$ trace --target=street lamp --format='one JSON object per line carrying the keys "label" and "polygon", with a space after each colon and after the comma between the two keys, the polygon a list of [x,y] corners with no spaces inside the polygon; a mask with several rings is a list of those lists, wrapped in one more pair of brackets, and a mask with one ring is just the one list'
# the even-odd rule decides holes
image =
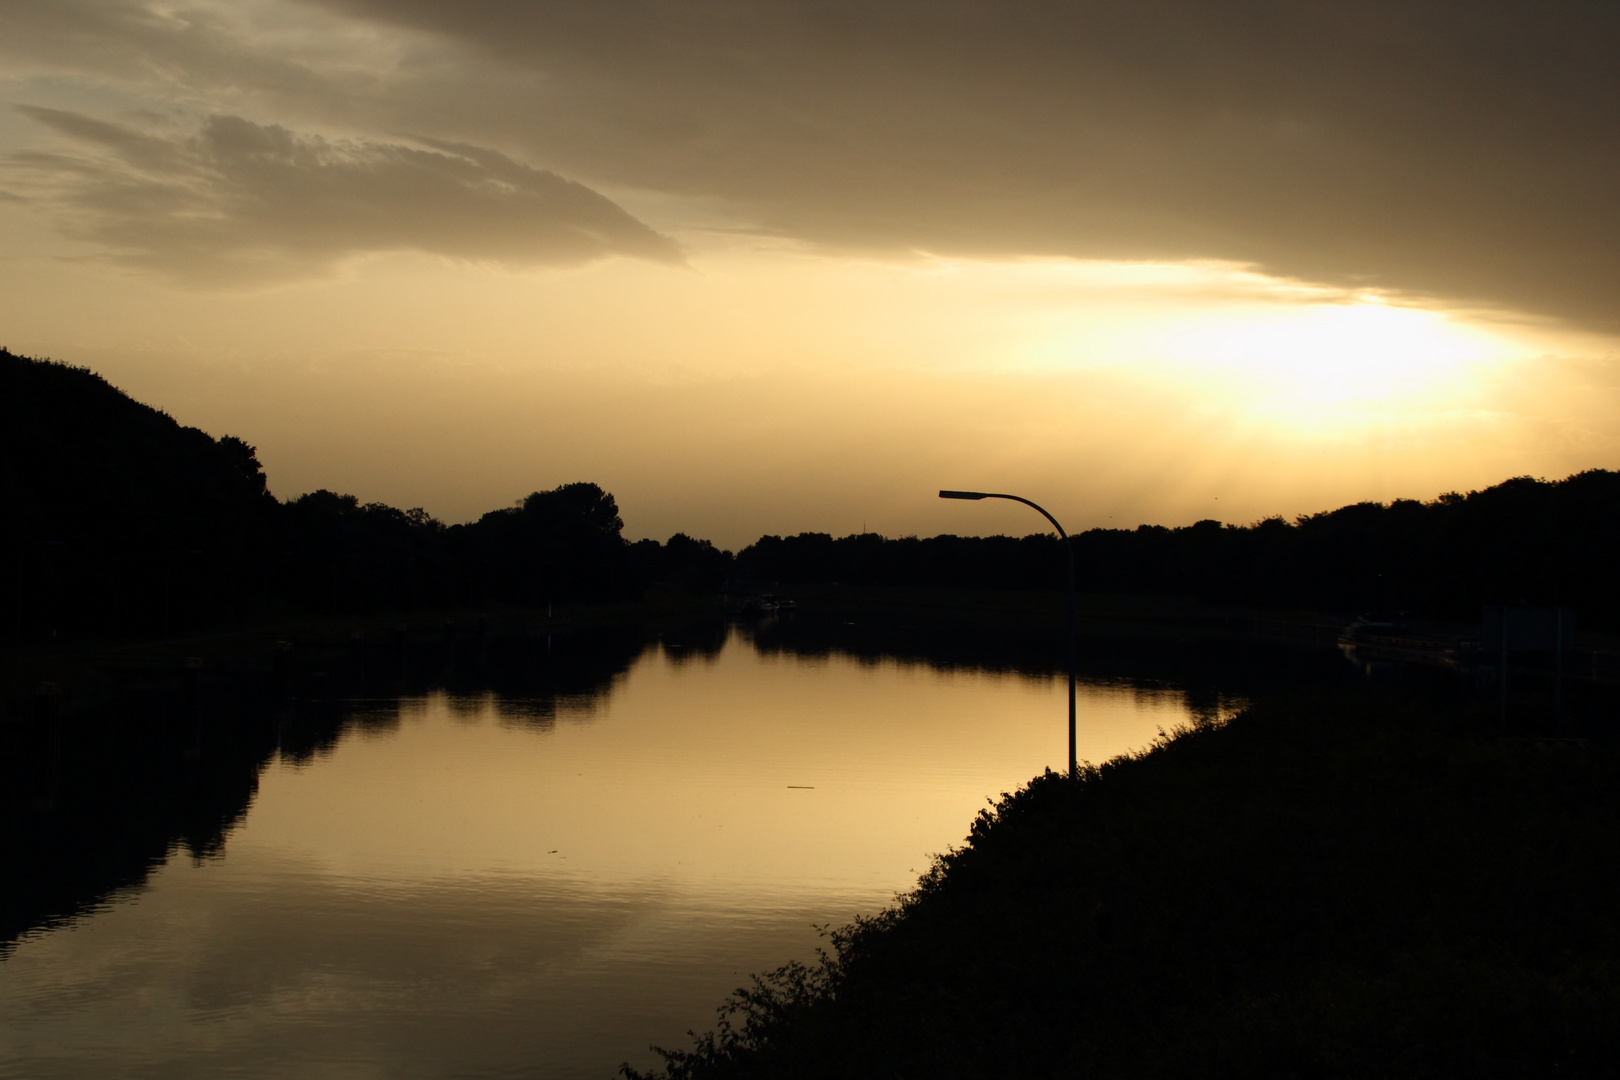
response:
{"label": "street lamp", "polygon": [[1076,731],[1076,624],[1075,563],[1072,542],[1065,530],[1051,514],[1033,501],[1012,494],[945,490],[938,492],[940,498],[961,500],[1006,499],[1027,505],[1043,515],[1054,527],[1064,542],[1068,560],[1068,774],[1072,780],[1077,776]]}

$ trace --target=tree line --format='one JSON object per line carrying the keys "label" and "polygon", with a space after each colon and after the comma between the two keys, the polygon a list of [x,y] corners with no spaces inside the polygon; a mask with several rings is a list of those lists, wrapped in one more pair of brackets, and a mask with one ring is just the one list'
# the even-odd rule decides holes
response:
{"label": "tree line", "polygon": [[[636,600],[656,581],[703,593],[836,582],[850,585],[1030,590],[1063,589],[1066,563],[1057,536],[764,536],[734,556],[702,538],[626,541],[615,497],[591,482],[572,483],[532,494],[469,523],[446,525],[419,508],[405,510],[324,490],[281,501],[272,496],[253,446],[232,436],[215,439],[127,396],[90,370],[0,351],[0,506],[4,506],[8,637],[35,643],[53,636],[168,636],[250,620],[288,616],[343,616],[497,604],[530,606]],[[1212,603],[1346,613],[1392,609],[1438,617],[1475,618],[1482,603],[1575,604],[1587,626],[1613,626],[1620,593],[1620,473],[1593,469],[1553,482],[1524,478],[1427,502],[1362,503],[1295,519],[1090,530],[1073,537],[1080,590],[1101,593],[1190,596]]]}
{"label": "tree line", "polygon": [[[1438,618],[1475,619],[1482,604],[1574,605],[1587,626],[1614,626],[1620,593],[1620,473],[1595,468],[1552,482],[1522,476],[1476,492],[1444,494],[1431,501],[1363,502],[1294,519],[1272,517],[1244,526],[1205,520],[1182,528],[1144,524],[1134,529],[1091,529],[1073,537],[1078,589],[1092,593],[1192,596],[1205,603],[1310,610],[1347,615],[1370,611],[1402,611]],[[1066,587],[1066,559],[1057,535],[888,539],[870,534],[843,537],[806,533],[790,537],[765,536],[739,554],[739,564],[757,579],[793,583],[836,582],[864,585],[1052,590]]]}
{"label": "tree line", "polygon": [[538,492],[469,523],[446,525],[419,508],[405,510],[324,489],[283,501],[273,497],[253,446],[231,435],[215,439],[129,397],[86,368],[22,357],[0,348],[0,506],[4,506],[5,595],[8,637],[35,644],[53,637],[165,637],[267,617],[356,615],[497,604],[533,606],[637,599],[654,580],[669,580],[702,590],[717,590],[733,560],[710,543],[678,534],[667,541],[626,542],[615,498],[593,483],[573,483]]}

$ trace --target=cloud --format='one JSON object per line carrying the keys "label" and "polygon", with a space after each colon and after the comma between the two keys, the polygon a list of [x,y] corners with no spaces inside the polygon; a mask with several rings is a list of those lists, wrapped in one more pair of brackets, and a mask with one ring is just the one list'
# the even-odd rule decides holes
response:
{"label": "cloud", "polygon": [[1610,5],[1479,0],[1358,2],[1116,0],[827,0],[819,2],[625,0],[611,5],[537,4],[512,0],[316,0],[329,10],[458,42],[490,63],[544,75],[546,100],[567,102],[568,110],[532,109],[528,132],[584,176],[731,200],[768,227],[833,242],[954,252],[1124,258],[1212,258],[1251,263],[1278,275],[1501,304],[1620,326],[1620,221],[1609,188],[1620,162],[1620,96],[1613,59],[1620,44],[1620,9]]}
{"label": "cloud", "polygon": [[1620,47],[1620,7],[1571,1],[1473,0],[1322,2],[1291,0],[1068,0],[617,0],[613,4],[533,3],[526,0],[192,0],[185,5],[89,0],[11,0],[0,12],[0,48],[26,62],[211,102],[249,100],[266,107],[209,107],[361,131],[416,130],[447,141],[510,147],[598,187],[652,191],[724,208],[732,220],[800,240],[868,249],[974,255],[1230,261],[1301,280],[1515,308],[1609,329],[1620,327],[1620,217],[1609,189],[1620,166],[1620,95],[1613,59]]}
{"label": "cloud", "polygon": [[195,284],[272,280],[318,272],[359,253],[406,250],[515,265],[572,265],[616,255],[679,263],[677,246],[589,188],[483,148],[429,139],[410,145],[324,138],[230,116],[212,115],[193,133],[128,126],[61,110],[22,106],[21,111],[70,140],[68,150],[16,152],[5,158],[6,171],[23,182],[17,189],[50,207],[70,235],[94,242],[122,260]]}

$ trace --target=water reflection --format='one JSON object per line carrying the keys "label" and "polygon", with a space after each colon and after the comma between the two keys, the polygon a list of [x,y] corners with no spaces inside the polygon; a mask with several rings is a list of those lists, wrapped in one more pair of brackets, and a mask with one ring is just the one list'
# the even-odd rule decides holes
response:
{"label": "water reflection", "polygon": [[816,911],[722,918],[658,890],[606,890],[499,875],[414,882],[344,877],[326,867],[260,853],[196,865],[174,862],[159,872],[138,902],[119,905],[68,931],[25,942],[0,971],[5,1037],[0,1043],[0,1074],[19,1077],[284,1075],[479,1076],[607,1076],[620,1057],[636,1054],[654,1031],[673,1039],[761,957],[780,953],[784,931],[805,946]]}
{"label": "water reflection", "polygon": [[[383,650],[286,670],[281,700],[220,684],[184,707],[172,699],[131,704],[120,724],[75,726],[52,808],[14,813],[13,864],[27,882],[7,908],[11,936],[31,926],[0,965],[0,1073],[34,1077],[104,1074],[606,1076],[623,1059],[645,1064],[650,1040],[674,1044],[747,974],[811,952],[813,926],[875,911],[963,834],[984,800],[1065,759],[1064,689],[1041,658],[971,665],[950,636],[904,651],[883,645],[886,629],[852,633],[804,619],[731,632],[711,624],[647,639],[626,631],[563,643],[523,638],[444,650]],[[1129,662],[1091,654],[1106,669],[1081,689],[1081,757],[1099,761],[1142,745],[1199,709],[1230,707],[1220,688],[1199,682],[1194,703],[1162,658]],[[117,901],[67,924],[59,919],[119,885]]]}

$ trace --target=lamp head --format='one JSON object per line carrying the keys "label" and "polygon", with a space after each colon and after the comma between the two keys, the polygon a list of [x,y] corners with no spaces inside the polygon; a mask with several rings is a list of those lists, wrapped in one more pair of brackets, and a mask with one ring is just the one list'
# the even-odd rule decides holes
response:
{"label": "lamp head", "polygon": [[938,494],[941,499],[972,500],[982,500],[990,494],[982,492],[947,490],[941,490]]}

